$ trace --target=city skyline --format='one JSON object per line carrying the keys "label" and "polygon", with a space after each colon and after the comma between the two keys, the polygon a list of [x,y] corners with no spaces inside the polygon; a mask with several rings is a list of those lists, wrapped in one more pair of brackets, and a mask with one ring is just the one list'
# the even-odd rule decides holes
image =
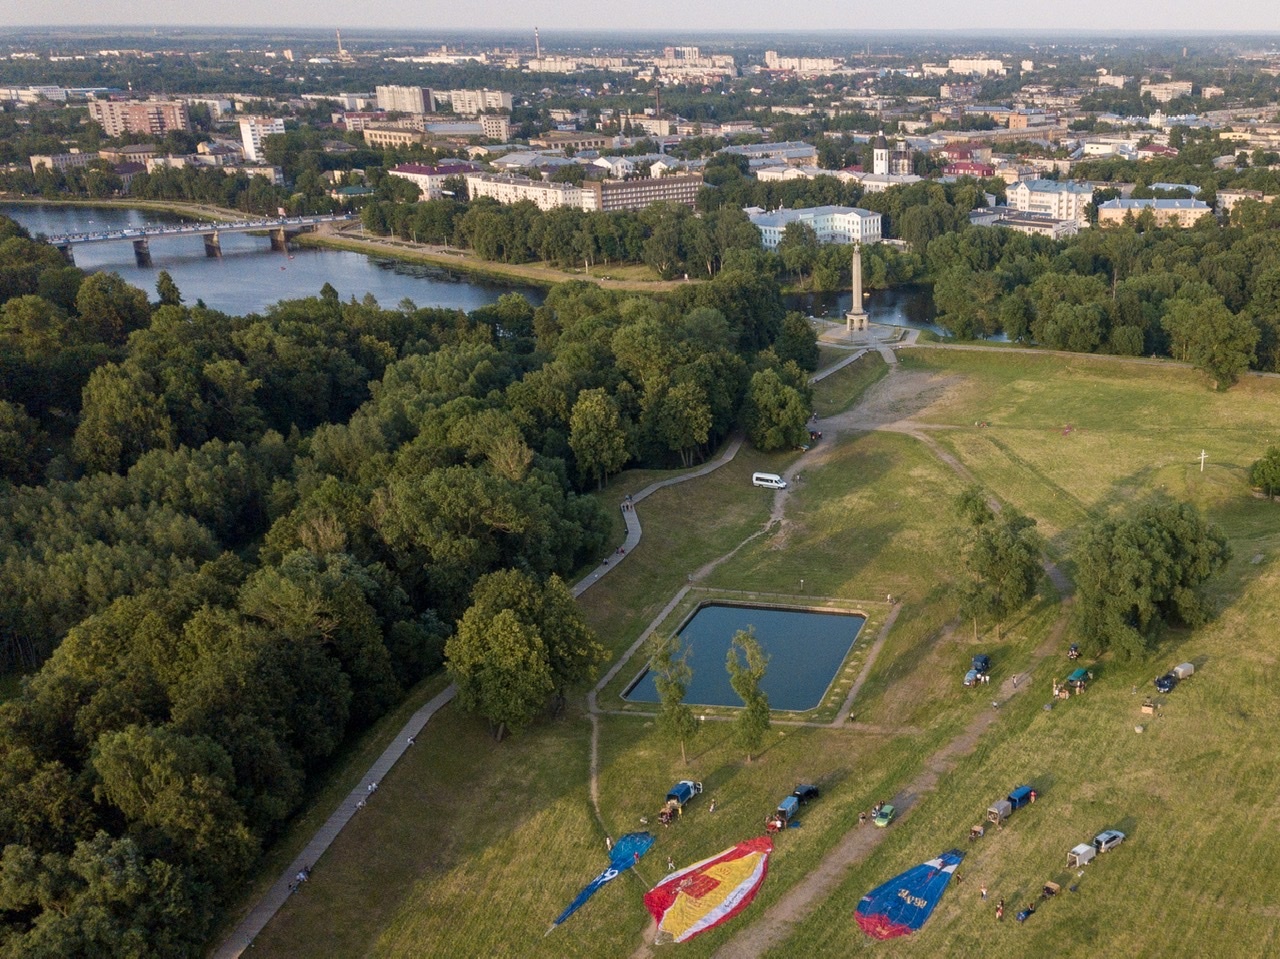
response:
{"label": "city skyline", "polygon": [[407,0],[382,0],[354,14],[348,5],[329,0],[282,0],[269,6],[249,5],[229,16],[226,7],[197,7],[164,0],[94,0],[54,6],[0,2],[0,27],[205,27],[209,26],[440,30],[574,30],[651,31],[655,30],[760,32],[765,31],[974,31],[993,37],[1009,31],[1077,32],[1082,35],[1115,32],[1133,33],[1204,32],[1280,33],[1280,19],[1264,0],[1238,0],[1214,5],[1211,22],[1202,4],[1181,0],[1158,4],[1153,0],[1121,7],[1100,0],[1056,1],[1032,7],[1009,0],[996,0],[981,11],[985,29],[976,26],[974,8],[957,0],[942,0],[914,9],[842,4],[834,0],[808,0],[781,8],[764,0],[750,0],[734,5],[732,23],[726,23],[724,6],[703,0],[680,4],[671,0],[632,9],[612,7],[605,9],[584,0],[530,0],[517,4],[504,0],[482,0],[479,4],[433,11],[431,22],[420,26],[423,9]]}

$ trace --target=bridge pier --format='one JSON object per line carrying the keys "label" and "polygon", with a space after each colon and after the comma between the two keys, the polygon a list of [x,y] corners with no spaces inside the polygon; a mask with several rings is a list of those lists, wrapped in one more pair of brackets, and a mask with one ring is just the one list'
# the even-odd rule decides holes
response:
{"label": "bridge pier", "polygon": [[282,227],[270,230],[271,248],[274,251],[287,251],[287,246],[288,236],[284,228]]}
{"label": "bridge pier", "polygon": [[63,256],[69,265],[74,266],[75,264],[73,249],[71,243],[62,243],[55,246]]}
{"label": "bridge pier", "polygon": [[208,258],[221,258],[222,254],[219,233],[215,232],[203,234],[205,253]]}
{"label": "bridge pier", "polygon": [[152,261],[149,249],[149,241],[145,238],[132,241],[135,257],[136,264],[141,267],[147,267],[152,265]]}

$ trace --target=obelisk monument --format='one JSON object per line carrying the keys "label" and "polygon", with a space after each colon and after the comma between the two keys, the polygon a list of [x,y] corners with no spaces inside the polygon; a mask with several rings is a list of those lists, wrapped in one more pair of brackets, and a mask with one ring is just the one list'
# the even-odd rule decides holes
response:
{"label": "obelisk monument", "polygon": [[867,316],[863,307],[862,272],[862,266],[860,250],[860,244],[854,244],[853,248],[851,268],[852,278],[852,300],[851,307],[846,317],[846,328],[849,333],[856,329],[866,329]]}

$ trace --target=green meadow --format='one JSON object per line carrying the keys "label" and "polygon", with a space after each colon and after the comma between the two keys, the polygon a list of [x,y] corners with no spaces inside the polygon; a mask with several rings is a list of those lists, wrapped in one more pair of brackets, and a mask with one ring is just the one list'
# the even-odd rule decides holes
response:
{"label": "green meadow", "polygon": [[[824,793],[777,841],[768,879],[746,913],[685,945],[650,948],[701,957],[759,934],[755,924],[853,832],[867,831],[865,850],[831,877],[812,910],[799,916],[769,956],[1262,956],[1276,951],[1280,937],[1280,781],[1277,672],[1280,506],[1253,495],[1244,478],[1280,424],[1280,379],[1251,378],[1221,395],[1184,367],[1097,358],[919,348],[903,351],[896,371],[869,357],[818,384],[816,409],[834,421],[882,388],[921,396],[911,421],[1001,500],[1037,519],[1053,559],[1070,572],[1070,549],[1084,524],[1156,489],[1197,504],[1231,539],[1235,558],[1209,586],[1218,615],[1201,630],[1172,631],[1149,660],[1102,659],[1089,690],[1046,711],[1051,682],[1068,672],[1063,600],[1046,580],[1037,598],[996,633],[956,619],[960,539],[950,502],[965,481],[916,435],[825,427],[823,441],[810,452],[767,457],[744,448],[732,463],[703,478],[661,490],[637,506],[645,537],[625,560],[580,600],[612,656],[621,657],[693,575],[697,593],[754,592],[780,602],[861,604],[871,618],[826,701],[806,725],[776,724],[762,755],[746,763],[721,716],[708,716],[689,746],[688,764],[641,711],[622,715],[618,690],[642,665],[629,661],[599,698],[599,823],[590,794],[591,724],[581,695],[564,714],[496,744],[481,723],[450,707],[440,713],[256,944],[254,956],[628,957],[644,946],[649,919],[640,898],[664,873],[668,856],[681,866],[762,832],[765,815],[800,781],[818,782]],[[921,932],[889,943],[870,941],[852,920],[860,896],[897,873],[954,846],[967,854],[958,876]],[[640,827],[647,816],[659,840],[634,873],[620,876],[563,926],[547,934],[554,916],[606,865],[605,839]],[[1034,784],[1041,798],[975,843],[966,838],[988,804],[1023,782]],[[706,789],[669,830],[656,825],[666,788],[681,777],[701,780]],[[1067,850],[1109,827],[1129,837],[1078,874],[1065,868]],[[780,522],[769,524],[773,493],[750,486],[752,470],[782,471],[799,470]],[[885,831],[858,826],[858,813],[881,799],[901,799],[904,814]],[[978,650],[995,661],[991,686],[964,690],[960,678]],[[1155,695],[1152,678],[1186,659],[1198,672],[1166,696]],[[1051,879],[1064,889],[1021,926],[1012,916]],[[613,504],[661,474],[624,474],[601,496]],[[832,708],[862,678],[849,722],[835,729]],[[887,595],[901,606],[876,657],[869,650],[888,615]],[[1139,710],[1148,694],[1162,704],[1154,717]],[[1006,900],[1005,922],[993,919],[998,898]],[[324,817],[321,796],[309,828]]]}

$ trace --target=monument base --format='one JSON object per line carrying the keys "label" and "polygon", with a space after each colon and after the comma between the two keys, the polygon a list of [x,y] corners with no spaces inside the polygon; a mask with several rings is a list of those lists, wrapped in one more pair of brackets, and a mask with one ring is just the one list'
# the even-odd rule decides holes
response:
{"label": "monument base", "polygon": [[851,311],[846,313],[846,327],[847,331],[851,332],[855,330],[867,330],[870,315],[862,311],[855,312]]}

